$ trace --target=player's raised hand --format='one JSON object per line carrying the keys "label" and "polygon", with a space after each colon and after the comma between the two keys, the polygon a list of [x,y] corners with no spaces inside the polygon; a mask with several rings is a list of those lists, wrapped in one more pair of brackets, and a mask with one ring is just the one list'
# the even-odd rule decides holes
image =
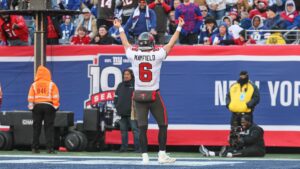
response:
{"label": "player's raised hand", "polygon": [[114,23],[113,21],[114,27],[119,28],[121,27],[121,23],[119,19],[115,18],[117,19],[114,19]]}
{"label": "player's raised hand", "polygon": [[182,27],[183,26],[185,22],[184,22],[183,18],[179,17],[178,19],[179,23],[178,21],[178,26]]}

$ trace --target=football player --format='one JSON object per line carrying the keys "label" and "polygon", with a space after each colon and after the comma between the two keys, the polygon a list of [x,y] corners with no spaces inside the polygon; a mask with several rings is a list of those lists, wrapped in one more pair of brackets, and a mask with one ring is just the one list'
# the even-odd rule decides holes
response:
{"label": "football player", "polygon": [[137,115],[138,124],[140,131],[139,139],[140,139],[143,162],[145,164],[149,163],[149,157],[147,151],[147,143],[148,115],[149,109],[158,124],[159,128],[159,133],[158,140],[159,144],[158,163],[173,163],[177,160],[169,156],[166,152],[167,131],[168,123],[168,118],[166,109],[159,91],[160,72],[162,63],[166,58],[168,54],[172,48],[175,44],[178,38],[184,23],[183,19],[179,17],[179,22],[176,31],[171,38],[169,42],[164,46],[158,49],[155,45],[155,41],[153,35],[147,32],[140,34],[138,38],[138,47],[133,47],[128,41],[126,35],[123,29],[119,20],[117,19],[114,20],[114,26],[119,30],[122,43],[125,49],[127,58],[130,60],[134,74],[136,78],[135,83],[135,89],[133,98]]}

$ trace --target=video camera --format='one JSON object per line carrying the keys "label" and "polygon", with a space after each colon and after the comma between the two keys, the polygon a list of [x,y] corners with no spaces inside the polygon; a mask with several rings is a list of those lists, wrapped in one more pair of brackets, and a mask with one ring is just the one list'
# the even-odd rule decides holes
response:
{"label": "video camera", "polygon": [[98,102],[97,109],[99,110],[100,114],[100,120],[102,125],[100,126],[105,127],[101,130],[110,130],[119,129],[119,121],[121,118],[121,117],[117,115],[116,109],[114,104],[111,102],[100,102],[99,104]]}
{"label": "video camera", "polygon": [[237,148],[240,147],[239,143],[239,139],[241,136],[243,132],[243,130],[241,126],[236,126],[232,127],[230,134],[229,141],[230,146],[233,147]]}

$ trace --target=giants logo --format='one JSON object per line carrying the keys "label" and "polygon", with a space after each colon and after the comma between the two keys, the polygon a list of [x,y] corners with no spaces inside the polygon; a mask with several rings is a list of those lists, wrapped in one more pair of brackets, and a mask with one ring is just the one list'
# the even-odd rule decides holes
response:
{"label": "giants logo", "polygon": [[114,97],[114,93],[119,83],[122,82],[122,71],[127,68],[131,66],[130,62],[129,61],[126,57],[125,55],[100,55],[96,58],[94,58],[93,63],[88,65],[88,76],[90,79],[90,88],[89,99],[85,101],[85,108],[88,108],[95,107],[101,102],[113,101]]}

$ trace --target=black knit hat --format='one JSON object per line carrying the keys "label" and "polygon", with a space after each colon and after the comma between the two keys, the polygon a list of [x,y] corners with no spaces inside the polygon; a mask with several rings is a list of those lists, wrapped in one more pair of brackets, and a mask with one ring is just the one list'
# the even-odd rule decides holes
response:
{"label": "black knit hat", "polygon": [[248,75],[248,72],[244,70],[240,72],[240,76],[243,75]]}

